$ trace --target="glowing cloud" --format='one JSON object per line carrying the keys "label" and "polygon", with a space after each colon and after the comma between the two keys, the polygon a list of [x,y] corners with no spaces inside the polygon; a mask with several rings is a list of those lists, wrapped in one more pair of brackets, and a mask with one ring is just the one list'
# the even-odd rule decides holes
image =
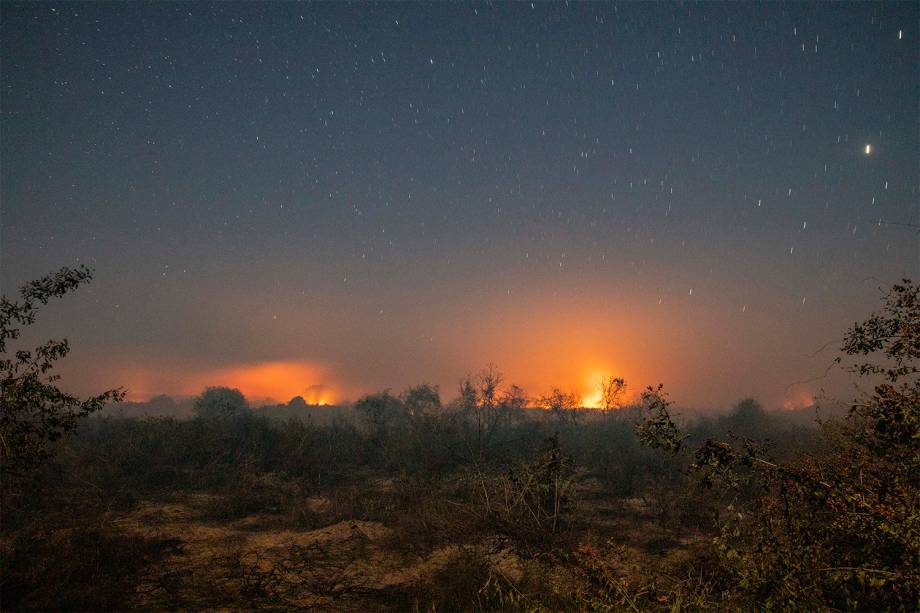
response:
{"label": "glowing cloud", "polygon": [[782,405],[784,410],[798,410],[812,406],[815,401],[814,395],[810,392],[802,390],[791,394],[786,397]]}
{"label": "glowing cloud", "polygon": [[338,387],[329,383],[330,374],[325,367],[315,363],[299,361],[268,361],[236,365],[228,367],[197,370],[193,369],[181,370],[174,366],[164,367],[150,367],[116,368],[112,369],[114,379],[123,381],[131,400],[145,400],[154,395],[162,393],[181,396],[197,395],[207,386],[223,386],[237,388],[251,401],[257,403],[268,401],[285,402],[296,396],[301,396],[309,404],[331,404],[342,398]]}
{"label": "glowing cloud", "polygon": [[319,383],[324,377],[323,369],[309,363],[276,361],[244,365],[204,372],[190,379],[195,389],[199,390],[209,385],[218,385],[239,388],[248,399],[257,401],[267,399],[286,401],[295,396],[303,396],[308,403],[331,404],[335,398],[331,389]]}

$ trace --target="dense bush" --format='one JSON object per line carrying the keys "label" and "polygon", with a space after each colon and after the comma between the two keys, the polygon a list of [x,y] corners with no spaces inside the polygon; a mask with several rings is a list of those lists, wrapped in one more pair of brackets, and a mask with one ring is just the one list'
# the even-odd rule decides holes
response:
{"label": "dense bush", "polygon": [[[717,546],[723,571],[730,576],[731,597],[754,606],[773,608],[820,608],[874,610],[915,610],[920,602],[920,373],[920,288],[907,281],[888,292],[883,310],[854,327],[844,336],[843,353],[859,360],[850,368],[857,374],[876,378],[873,392],[855,400],[845,421],[827,424],[819,452],[780,460],[768,455],[768,447],[747,437],[708,438],[694,451],[690,472],[726,499]],[[677,454],[684,448],[684,437],[671,420],[660,390],[650,390],[647,396],[649,415],[636,429],[645,443]],[[762,432],[770,428],[762,411],[751,401],[743,401],[728,418],[739,431]]]}
{"label": "dense bush", "polygon": [[115,389],[84,399],[61,390],[57,383],[59,376],[52,373],[55,363],[68,355],[70,349],[67,339],[51,340],[33,349],[7,349],[7,342],[19,339],[23,328],[35,323],[40,306],[46,304],[53,298],[60,298],[92,279],[92,270],[82,266],[75,269],[66,268],[20,287],[20,300],[11,300],[4,296],[0,297],[0,399],[0,459],[5,487],[15,487],[14,480],[34,469],[49,455],[48,446],[76,427],[80,420],[109,403],[124,398],[123,390]]}

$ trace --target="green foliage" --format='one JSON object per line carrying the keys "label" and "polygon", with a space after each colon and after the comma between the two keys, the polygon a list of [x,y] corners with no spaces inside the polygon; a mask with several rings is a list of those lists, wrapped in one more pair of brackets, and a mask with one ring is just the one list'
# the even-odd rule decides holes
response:
{"label": "green foliage", "polygon": [[57,387],[58,375],[50,374],[56,362],[66,356],[70,349],[67,340],[50,340],[31,351],[22,349],[8,352],[7,341],[19,339],[23,326],[30,326],[35,322],[39,305],[46,305],[51,298],[61,297],[92,279],[92,270],[82,266],[76,269],[63,268],[58,272],[28,283],[20,288],[20,301],[12,301],[4,296],[0,299],[0,353],[4,354],[0,362],[0,456],[5,475],[19,475],[35,469],[49,454],[49,444],[75,428],[79,420],[103,407],[110,402],[122,399],[125,393],[120,389],[113,389],[85,399],[64,392]]}

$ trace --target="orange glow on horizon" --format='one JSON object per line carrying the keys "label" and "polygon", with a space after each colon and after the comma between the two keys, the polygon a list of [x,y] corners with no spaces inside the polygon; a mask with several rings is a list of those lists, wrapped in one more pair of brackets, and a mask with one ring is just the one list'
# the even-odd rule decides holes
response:
{"label": "orange glow on horizon", "polygon": [[[630,308],[628,296],[609,304],[598,297],[555,298],[535,293],[510,304],[501,296],[484,306],[475,327],[454,339],[452,344],[470,347],[468,355],[463,356],[467,371],[475,373],[477,364],[493,362],[504,375],[504,384],[519,384],[531,398],[539,398],[555,387],[567,393],[574,393],[585,408],[600,408],[602,397],[597,385],[598,379],[611,376],[624,377],[630,389],[620,400],[627,404],[635,395],[631,390],[640,390],[654,381],[648,377],[664,379],[661,372],[665,370],[667,353],[644,350],[654,344],[656,336],[669,329],[669,325],[656,322],[647,310]],[[477,361],[477,356],[488,356],[486,361]]]}
{"label": "orange glow on horizon", "polygon": [[597,409],[602,408],[602,394],[597,383],[609,375],[602,371],[595,371],[586,377],[582,390],[581,398],[583,407],[588,408]]}
{"label": "orange glow on horizon", "polygon": [[807,391],[800,391],[788,396],[783,403],[783,409],[789,411],[802,409],[812,406],[815,402],[815,398],[813,394]]}
{"label": "orange glow on horizon", "polygon": [[284,403],[297,396],[301,396],[309,404],[335,404],[341,397],[338,387],[327,384],[328,374],[325,368],[309,362],[283,361],[271,361],[190,372],[163,368],[135,368],[121,374],[120,379],[126,383],[129,401],[145,401],[158,394],[189,396],[200,394],[206,387],[223,386],[239,389],[250,402],[260,403],[268,400]]}
{"label": "orange glow on horizon", "polygon": [[281,402],[285,402],[296,396],[302,396],[308,404],[330,404],[335,400],[332,392],[325,386],[317,383],[321,378],[321,370],[308,364],[293,362],[269,362],[252,365],[248,365],[222,369],[206,373],[198,378],[196,387],[200,389],[206,386],[219,385],[238,388],[250,400],[272,399]]}
{"label": "orange glow on horizon", "polygon": [[[603,396],[600,386],[601,382],[611,377],[620,376],[616,374],[614,369],[596,369],[589,374],[585,379],[582,388],[581,398],[583,408],[596,409],[603,409]],[[619,405],[627,404],[630,396],[628,388],[619,399]]]}

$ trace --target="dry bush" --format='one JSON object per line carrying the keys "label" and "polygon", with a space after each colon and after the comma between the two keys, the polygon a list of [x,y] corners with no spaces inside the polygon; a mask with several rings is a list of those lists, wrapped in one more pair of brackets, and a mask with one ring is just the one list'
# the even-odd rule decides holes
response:
{"label": "dry bush", "polygon": [[469,502],[456,502],[456,506],[478,520],[482,525],[531,546],[546,547],[569,525],[575,509],[576,484],[581,475],[570,458],[563,453],[559,446],[558,436],[554,436],[547,441],[548,448],[532,462],[515,465],[502,475],[486,474],[480,471],[471,471],[467,478]]}
{"label": "dry bush", "polygon": [[575,571],[575,580],[567,595],[569,602],[566,609],[613,611],[703,611],[733,608],[730,602],[723,600],[724,585],[720,583],[720,577],[708,570],[717,566],[710,547],[705,545],[689,550],[675,550],[665,555],[651,558],[623,545],[609,541],[600,547],[584,545],[563,560],[563,564]]}
{"label": "dry bush", "polygon": [[175,540],[147,538],[122,533],[100,517],[88,524],[59,527],[52,517],[44,522],[38,521],[28,528],[20,530],[2,545],[2,601],[4,610],[115,610],[127,608],[135,594],[135,587],[149,568],[178,545]]}
{"label": "dry bush", "polygon": [[507,609],[503,591],[495,586],[509,585],[496,574],[489,560],[478,548],[464,547],[444,567],[437,571],[427,580],[418,584],[404,597],[406,608],[423,609],[431,611],[494,611]]}
{"label": "dry bush", "polygon": [[[851,371],[871,379],[874,391],[855,400],[847,417],[825,433],[820,452],[781,460],[768,456],[763,444],[746,438],[708,439],[695,450],[690,468],[701,484],[725,500],[717,546],[719,567],[732,586],[729,594],[750,606],[786,609],[915,610],[920,599],[920,456],[917,446],[920,428],[920,288],[907,280],[889,290],[882,310],[851,329],[844,338],[843,353],[856,361]],[[671,420],[661,390],[648,390],[649,416],[636,429],[645,443],[677,454],[682,451],[685,437]],[[746,417],[762,418],[749,404]]]}

